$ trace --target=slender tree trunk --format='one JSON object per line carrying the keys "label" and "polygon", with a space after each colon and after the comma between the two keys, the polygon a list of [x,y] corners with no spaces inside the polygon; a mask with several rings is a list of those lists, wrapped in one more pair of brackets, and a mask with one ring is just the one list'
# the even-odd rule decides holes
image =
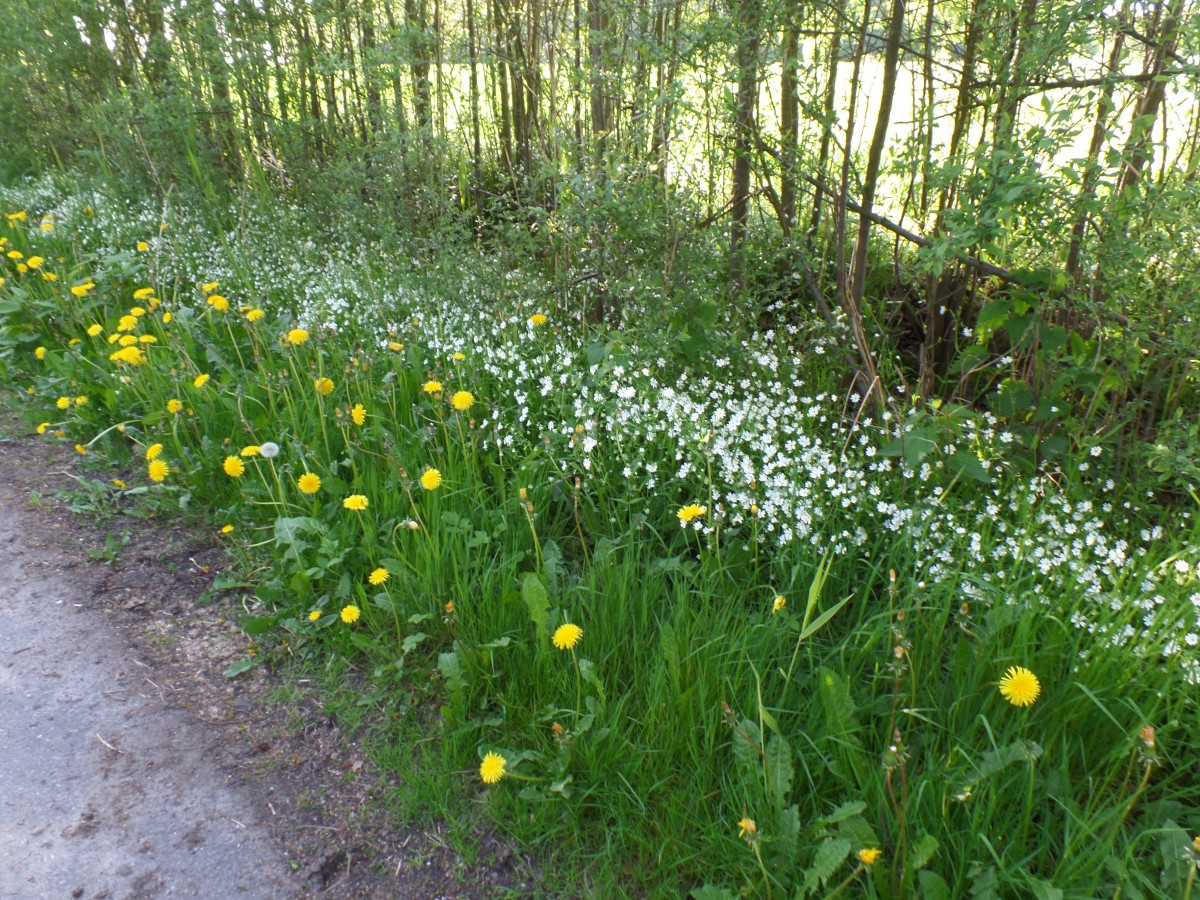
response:
{"label": "slender tree trunk", "polygon": [[738,82],[733,123],[734,151],[732,178],[730,241],[730,266],[731,284],[734,294],[741,294],[745,288],[745,270],[744,247],[748,217],[751,156],[755,131],[755,112],[758,84],[758,58],[761,39],[761,8],[758,0],[743,0],[737,6],[739,34],[735,55],[735,66]]}
{"label": "slender tree trunk", "polygon": [[860,216],[853,257],[849,293],[842,302],[849,317],[866,378],[882,404],[882,394],[872,353],[862,324],[862,305],[865,291],[872,209],[877,187],[883,149],[886,142],[896,85],[900,44],[905,12],[904,0],[893,0],[885,53],[883,81],[875,130],[869,149],[867,166],[864,174]]}

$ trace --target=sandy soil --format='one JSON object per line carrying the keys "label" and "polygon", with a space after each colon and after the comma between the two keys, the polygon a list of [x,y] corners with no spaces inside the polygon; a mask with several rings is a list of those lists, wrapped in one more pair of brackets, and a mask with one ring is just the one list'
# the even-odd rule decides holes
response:
{"label": "sandy soil", "polygon": [[230,596],[197,604],[227,561],[213,535],[186,531],[174,522],[133,518],[111,509],[107,517],[71,514],[57,495],[79,490],[77,460],[63,448],[18,433],[21,427],[8,418],[0,449],[0,719],[0,898],[298,897],[475,898],[530,891],[534,872],[496,837],[486,838],[480,863],[469,867],[446,846],[435,825],[427,830],[394,829],[382,812],[377,793],[387,781],[314,700],[293,688],[288,706],[265,701],[280,679],[262,665],[231,681],[222,673],[245,654],[249,640],[238,630]]}

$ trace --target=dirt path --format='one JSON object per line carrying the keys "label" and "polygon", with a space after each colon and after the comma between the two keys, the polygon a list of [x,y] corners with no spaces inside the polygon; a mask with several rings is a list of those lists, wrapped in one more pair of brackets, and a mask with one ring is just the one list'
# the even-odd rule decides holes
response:
{"label": "dirt path", "polygon": [[[170,517],[145,517],[146,509],[106,496],[111,473],[81,472],[74,452],[24,433],[11,416],[0,414],[0,898],[152,898],[157,897],[471,900],[530,890],[535,871],[493,835],[481,839],[479,861],[469,865],[450,849],[438,826],[397,829],[387,816],[386,792],[400,788],[378,771],[303,683],[285,682],[262,665],[231,681],[222,673],[247,653],[248,640],[237,625],[237,597],[212,590],[228,560],[215,535],[188,530]],[[73,516],[70,505],[88,510]]]}
{"label": "dirt path", "polygon": [[32,534],[9,491],[0,496],[0,583],[6,586],[0,606],[0,692],[5,697],[0,725],[0,778],[5,786],[0,804],[0,895],[7,897],[295,897],[302,887],[260,821],[254,802],[210,757],[213,736],[183,714],[166,706],[147,668],[80,591],[31,542]]}

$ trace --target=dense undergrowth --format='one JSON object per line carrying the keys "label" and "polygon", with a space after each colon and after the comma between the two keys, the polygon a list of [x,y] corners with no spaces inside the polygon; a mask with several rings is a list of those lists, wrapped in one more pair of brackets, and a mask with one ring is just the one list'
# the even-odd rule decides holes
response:
{"label": "dense undergrowth", "polygon": [[1037,454],[1027,417],[907,399],[876,411],[826,363],[847,340],[837,326],[797,321],[764,332],[730,311],[699,317],[666,349],[652,297],[625,296],[603,327],[534,269],[460,243],[383,241],[302,208],[260,199],[218,214],[198,202],[132,203],[97,187],[41,181],[4,189],[0,354],[33,428],[95,460],[134,462],[145,478],[104,488],[164,509],[200,509],[243,564],[246,628],[261,650],[245,667],[286,651],[339,680],[353,670],[393,718],[374,725],[379,757],[406,777],[398,814],[492,821],[557,862],[551,889],[566,895],[1037,897],[1181,897],[1192,891],[1200,849],[1200,763],[1194,739],[1200,671],[1200,549],[1191,509],[1167,509],[1115,478],[1111,445],[1089,429],[1063,430],[1054,454]]}

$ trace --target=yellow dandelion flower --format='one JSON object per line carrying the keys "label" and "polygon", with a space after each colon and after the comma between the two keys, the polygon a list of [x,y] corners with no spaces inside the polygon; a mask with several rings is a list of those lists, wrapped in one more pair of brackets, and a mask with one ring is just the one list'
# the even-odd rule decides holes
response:
{"label": "yellow dandelion flower", "polygon": [[132,365],[142,365],[146,360],[145,353],[137,346],[125,346],[109,355],[109,360]]}
{"label": "yellow dandelion flower", "polygon": [[422,385],[422,389],[425,393],[432,394],[439,393],[442,389],[442,383],[439,381],[431,380],[426,382]]}
{"label": "yellow dandelion flower", "polygon": [[540,313],[532,314],[529,319],[530,323],[537,327],[546,324],[548,317],[544,314]]}
{"label": "yellow dandelion flower", "polygon": [[193,386],[198,389],[202,388],[206,385],[210,378],[209,374],[203,373],[193,378]]}
{"label": "yellow dandelion flower", "polygon": [[54,222],[47,220],[41,223],[40,228],[45,232],[51,232],[54,228]]}
{"label": "yellow dandelion flower", "polygon": [[249,445],[242,448],[239,454],[242,457],[251,457],[259,455],[260,447],[257,445]]}
{"label": "yellow dandelion flower", "polygon": [[772,610],[772,614],[776,614],[786,606],[787,602],[786,598],[782,595],[778,595],[773,599]]}
{"label": "yellow dandelion flower", "polygon": [[149,464],[148,469],[148,477],[155,482],[161,482],[166,478],[170,471],[166,462],[160,459],[152,459]]}
{"label": "yellow dandelion flower", "polygon": [[301,328],[296,328],[289,331],[286,336],[287,341],[293,345],[300,345],[306,342],[309,338],[309,332]]}
{"label": "yellow dandelion flower", "polygon": [[381,585],[387,582],[390,576],[389,572],[386,568],[380,567],[375,569],[369,574],[368,578],[369,584],[376,586]]}
{"label": "yellow dandelion flower", "polygon": [[28,258],[26,262],[29,269],[38,269],[44,262],[44,258],[36,255]]}
{"label": "yellow dandelion flower", "polygon": [[471,392],[463,390],[454,393],[451,399],[451,403],[455,410],[462,412],[469,410],[476,400]]}
{"label": "yellow dandelion flower", "polygon": [[1029,707],[1037,700],[1041,692],[1040,683],[1036,675],[1025,667],[1015,666],[1009,668],[999,682],[999,689],[1003,697],[1012,704],[1019,707]]}
{"label": "yellow dandelion flower", "polygon": [[138,342],[142,344],[157,344],[157,338],[153,335],[146,334],[142,335],[138,338]]}
{"label": "yellow dandelion flower", "polygon": [[122,479],[118,478],[112,479],[112,484],[118,488],[122,490],[127,489],[127,484]]}
{"label": "yellow dandelion flower", "polygon": [[462,352],[455,352],[451,357],[452,360],[460,362],[466,359],[466,355]]}
{"label": "yellow dandelion flower", "polygon": [[161,321],[163,325],[169,324],[172,320],[172,314],[168,311],[163,313],[161,317]]}
{"label": "yellow dandelion flower", "polygon": [[363,511],[368,507],[369,503],[367,496],[355,494],[345,498],[343,502],[343,508],[354,511]]}
{"label": "yellow dandelion flower", "polygon": [[24,210],[7,214],[6,217],[11,225],[19,221],[25,221],[27,218],[27,212]]}
{"label": "yellow dandelion flower", "polygon": [[299,477],[297,481],[298,488],[302,493],[309,494],[314,494],[321,488],[321,478],[315,474],[306,472]]}
{"label": "yellow dandelion flower", "polygon": [[481,780],[486,784],[490,785],[499,782],[504,775],[507,764],[506,759],[498,753],[488,752],[483,758],[479,769]]}
{"label": "yellow dandelion flower", "polygon": [[200,286],[202,292],[207,294],[216,290],[219,286],[219,282],[214,281],[212,282],[205,283]]}
{"label": "yellow dandelion flower", "polygon": [[360,403],[355,405],[350,411],[351,418],[355,425],[360,427],[365,423],[366,411],[364,406]]}
{"label": "yellow dandelion flower", "polygon": [[221,534],[230,534],[235,530],[235,526],[228,524],[223,526],[221,530]]}
{"label": "yellow dandelion flower", "polygon": [[246,312],[246,318],[248,322],[253,323],[263,318],[265,314],[262,309],[251,309]]}
{"label": "yellow dandelion flower", "polygon": [[173,398],[167,401],[166,408],[169,414],[176,415],[183,410],[183,403],[177,399]]}
{"label": "yellow dandelion flower", "polygon": [[139,241],[136,245],[136,249],[140,252],[146,252],[149,248],[149,244],[144,241]]}
{"label": "yellow dandelion flower", "polygon": [[321,617],[321,611],[317,609],[312,609],[308,615],[309,621],[318,621]]}
{"label": "yellow dandelion flower", "polygon": [[146,309],[140,306],[135,306],[130,309],[130,314],[136,317],[143,317],[146,313]]}
{"label": "yellow dandelion flower", "polygon": [[50,423],[46,422],[41,422],[37,427],[36,431],[38,435],[44,435],[49,427],[50,427]]}
{"label": "yellow dandelion flower", "polygon": [[223,464],[223,468],[226,474],[233,478],[241,477],[245,471],[245,465],[239,457],[231,455],[226,457]]}
{"label": "yellow dandelion flower", "polygon": [[44,360],[47,352],[45,346],[38,346],[34,352],[36,359],[40,360]]}
{"label": "yellow dandelion flower", "polygon": [[126,332],[134,330],[137,326],[137,317],[132,315],[125,315],[119,318],[117,331],[122,332]]}
{"label": "yellow dandelion flower", "polygon": [[872,849],[863,849],[858,852],[857,857],[860,862],[865,866],[871,866],[883,855],[880,849],[870,848]]}
{"label": "yellow dandelion flower", "polygon": [[314,386],[318,393],[323,396],[327,396],[333,392],[335,388],[334,382],[330,379],[326,377],[322,377],[314,380]]}
{"label": "yellow dandelion flower", "polygon": [[133,292],[133,299],[140,301],[147,299],[154,295],[155,289],[151,287],[144,287]]}
{"label": "yellow dandelion flower", "polygon": [[555,647],[560,650],[572,650],[583,636],[583,630],[577,625],[572,623],[568,623],[558,627],[555,631],[552,637],[552,642]]}
{"label": "yellow dandelion flower", "polygon": [[87,448],[83,445],[77,442],[74,449],[81,455],[86,456],[88,452]]}
{"label": "yellow dandelion flower", "polygon": [[118,345],[121,347],[127,347],[138,343],[138,337],[130,334],[121,335],[118,340]]}
{"label": "yellow dandelion flower", "polygon": [[681,508],[677,512],[677,516],[683,524],[687,524],[700,517],[706,514],[707,508],[696,503],[692,503]]}
{"label": "yellow dandelion flower", "polygon": [[44,281],[55,282],[59,279],[58,278],[57,274],[52,272],[43,272],[41,275]]}
{"label": "yellow dandelion flower", "polygon": [[85,405],[89,402],[87,395],[81,395],[74,398],[74,404],[77,406],[81,406]]}
{"label": "yellow dandelion flower", "polygon": [[217,294],[213,294],[207,298],[207,303],[219,312],[226,312],[229,308],[228,300],[224,297]]}
{"label": "yellow dandelion flower", "polygon": [[739,832],[738,837],[753,841],[757,837],[757,826],[755,820],[748,817],[744,817],[738,822]]}
{"label": "yellow dandelion flower", "polygon": [[420,483],[423,488],[428,491],[432,491],[438,488],[442,483],[442,477],[440,471],[434,468],[427,468],[420,477]]}
{"label": "yellow dandelion flower", "polygon": [[394,353],[398,353],[403,350],[404,344],[392,341],[387,344],[387,349]]}
{"label": "yellow dandelion flower", "polygon": [[78,298],[84,297],[94,286],[90,282],[82,284],[75,285],[70,288],[71,294]]}
{"label": "yellow dandelion flower", "polygon": [[56,407],[61,410],[68,410],[71,404],[70,398],[66,397],[59,397],[56,401]]}
{"label": "yellow dandelion flower", "polygon": [[355,605],[351,604],[346,606],[341,610],[340,615],[341,620],[347,624],[352,624],[359,620],[360,616],[360,609]]}
{"label": "yellow dandelion flower", "polygon": [[87,332],[88,336],[93,337],[99,336],[103,331],[103,326],[97,323],[88,327]]}
{"label": "yellow dandelion flower", "polygon": [[163,450],[163,445],[160,443],[154,443],[146,449],[145,457],[148,461],[152,461],[158,458],[161,454]]}
{"label": "yellow dandelion flower", "polygon": [[6,254],[8,258],[15,260],[20,260],[24,258],[23,253],[14,249],[7,252]]}

